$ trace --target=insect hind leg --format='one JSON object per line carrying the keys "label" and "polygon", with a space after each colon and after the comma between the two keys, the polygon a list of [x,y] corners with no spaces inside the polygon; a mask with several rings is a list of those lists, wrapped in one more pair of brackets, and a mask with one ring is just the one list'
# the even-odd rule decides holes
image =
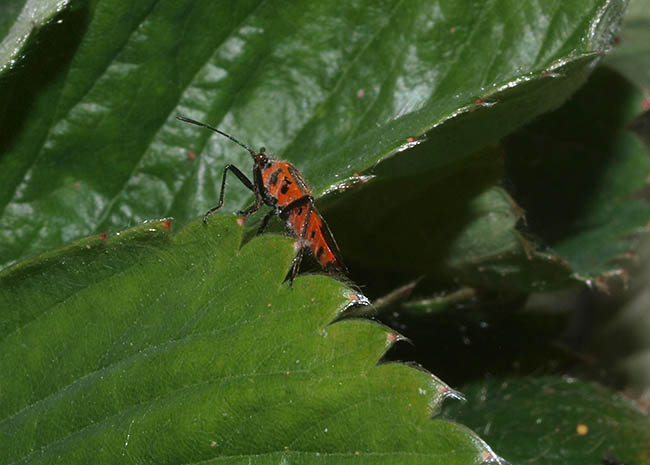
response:
{"label": "insect hind leg", "polygon": [[307,195],[292,202],[281,210],[279,214],[281,218],[286,219],[291,212],[296,209],[308,205],[305,220],[299,235],[300,247],[292,262],[292,265],[287,278],[290,282],[292,284],[299,270],[304,253],[305,245],[305,240],[309,224],[311,219],[311,215],[314,208],[314,202],[311,196]]}

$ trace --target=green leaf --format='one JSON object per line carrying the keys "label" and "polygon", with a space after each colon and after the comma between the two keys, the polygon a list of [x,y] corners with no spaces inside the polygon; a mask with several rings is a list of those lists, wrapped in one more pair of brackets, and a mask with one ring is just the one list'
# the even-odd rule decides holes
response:
{"label": "green leaf", "polygon": [[650,463],[650,419],[635,404],[597,385],[570,379],[545,377],[541,378],[489,380],[473,384],[462,389],[469,401],[461,405],[450,405],[445,411],[445,415],[458,421],[465,422],[482,434],[504,458],[514,465],[523,464],[554,464],[591,465],[601,463],[607,458],[616,460],[605,463],[620,463],[641,465]]}
{"label": "green leaf", "polygon": [[[174,119],[180,113],[214,124],[253,146],[264,144],[274,153],[295,163],[319,196],[412,144],[409,138],[428,138],[436,148],[435,156],[419,157],[406,151],[377,166],[377,174],[386,177],[422,172],[457,162],[539,114],[557,106],[581,84],[608,45],[626,3],[621,0],[558,0],[534,3],[499,0],[492,2],[442,2],[386,0],[379,2],[259,2],[198,2],[187,0],[173,2],[113,0],[108,2],[75,3],[45,27],[35,30],[20,65],[0,73],[0,245],[0,262],[5,264],[89,234],[115,229],[152,217],[173,216],[182,224],[214,205],[224,164],[251,165],[246,153],[230,143]],[[226,203],[232,211],[243,206],[251,195],[241,187],[230,189]]]}
{"label": "green leaf", "polygon": [[584,351],[599,361],[598,371],[607,370],[611,377],[624,385],[627,393],[641,396],[650,389],[650,313],[644,310],[648,307],[648,300],[650,277],[650,243],[644,240],[637,257],[639,266],[635,267],[630,275],[627,292],[616,294],[598,302],[598,306],[588,310],[595,310],[594,315],[598,315]]}
{"label": "green leaf", "polygon": [[506,145],[508,173],[512,182],[515,197],[525,210],[528,229],[551,247],[551,252],[559,255],[569,262],[576,275],[585,280],[620,275],[625,260],[630,257],[636,243],[635,238],[645,231],[650,220],[650,205],[647,201],[647,187],[650,170],[650,159],[647,149],[636,135],[626,128],[638,112],[642,95],[619,74],[601,67],[567,105],[507,139]]}
{"label": "green leaf", "polygon": [[620,44],[612,55],[607,57],[606,63],[614,68],[643,90],[648,103],[650,100],[650,0],[632,0],[624,17],[623,25],[620,36]]}
{"label": "green leaf", "polygon": [[[423,173],[391,180],[379,179],[352,191],[342,203],[333,198],[333,208],[326,204],[325,213],[354,271],[361,268],[367,273],[383,274],[389,271],[415,276],[427,275],[442,285],[460,284],[482,288],[525,292],[561,286],[571,279],[571,271],[559,257],[537,250],[537,246],[516,229],[523,212],[503,188],[498,186],[504,176],[502,148],[488,147],[467,158],[465,164],[453,164]],[[415,149],[422,156],[435,154],[426,142]]]}
{"label": "green leaf", "polygon": [[297,277],[292,288],[283,281],[294,253],[292,241],[282,236],[263,234],[240,249],[242,229],[231,216],[214,215],[207,226],[195,221],[171,237],[168,222],[147,223],[109,238],[92,237],[11,268],[0,274],[0,302],[3,309],[0,372],[12,374],[0,378],[0,463],[327,463],[472,464],[499,460],[484,443],[462,425],[430,418],[452,391],[431,374],[397,363],[376,364],[398,335],[371,321],[349,319],[329,324],[361,296],[342,283],[320,274]]}

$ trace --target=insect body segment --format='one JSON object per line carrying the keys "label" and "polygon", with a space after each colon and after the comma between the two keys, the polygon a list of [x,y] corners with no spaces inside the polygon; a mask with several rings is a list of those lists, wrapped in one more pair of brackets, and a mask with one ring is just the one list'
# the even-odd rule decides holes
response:
{"label": "insect body segment", "polygon": [[[315,258],[324,269],[331,269],[342,272],[346,271],[338,254],[338,248],[330,231],[327,225],[320,214],[311,206],[306,205],[304,208],[300,207],[290,210],[287,215],[286,221],[288,229],[296,231],[304,227],[304,240],[307,246]],[[334,244],[333,248],[330,244]]]}
{"label": "insect body segment", "polygon": [[274,207],[262,219],[258,234],[264,232],[271,217],[277,214],[284,221],[288,231],[300,241],[300,248],[292,264],[288,277],[292,281],[297,273],[305,250],[312,254],[321,267],[327,270],[343,272],[347,271],[340,257],[337,245],[325,221],[315,208],[313,197],[300,172],[288,162],[273,160],[266,156],[263,148],[257,153],[229,135],[203,123],[185,117],[177,117],[179,120],[207,128],[225,136],[244,148],[251,154],[254,163],[252,183],[239,169],[232,165],[225,166],[219,199],[219,203],[205,214],[203,220],[207,223],[207,217],[223,206],[226,175],[231,172],[249,189],[256,195],[255,203],[245,210],[238,212],[246,218],[260,209],[263,203]]}
{"label": "insect body segment", "polygon": [[287,162],[281,161],[269,161],[263,170],[261,176],[266,195],[270,201],[279,207],[286,207],[296,200],[302,197],[307,196],[311,197],[311,193],[307,187],[301,175],[292,165]]}

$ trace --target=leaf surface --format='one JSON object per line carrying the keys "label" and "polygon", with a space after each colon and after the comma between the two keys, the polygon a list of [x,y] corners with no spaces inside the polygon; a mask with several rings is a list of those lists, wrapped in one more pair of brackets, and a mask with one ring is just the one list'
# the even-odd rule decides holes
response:
{"label": "leaf surface", "polygon": [[504,458],[513,464],[566,464],[583,465],[599,463],[623,463],[650,464],[650,419],[635,404],[597,385],[570,379],[543,377],[523,379],[496,379],[475,383],[463,389],[469,400],[466,404],[448,407],[444,413],[450,417],[467,423],[484,435]]}
{"label": "leaf surface", "polygon": [[[375,174],[386,178],[422,172],[457,162],[539,114],[557,106],[581,84],[609,43],[626,2],[605,0],[529,2],[497,0],[486,6],[483,2],[385,0],[381,2],[326,3],[246,0],[233,7],[230,3],[183,1],[171,2],[114,0],[71,4],[46,26],[35,30],[19,63],[0,74],[0,209],[0,262],[5,264],[89,234],[115,230],[151,217],[174,216],[182,225],[216,203],[223,165],[233,162],[246,171],[251,161],[235,145],[174,119],[180,113],[216,125],[255,147],[264,144],[276,156],[289,159],[303,172],[317,196],[357,179],[353,174],[371,170],[381,159]],[[240,186],[228,188],[227,207],[234,210],[243,207],[251,195]],[[435,149],[426,156],[401,151],[427,136]]]}
{"label": "leaf surface", "polygon": [[172,237],[166,221],[148,223],[107,238],[94,236],[5,270],[0,276],[0,306],[3,310],[0,349],[0,372],[13,374],[0,378],[0,463],[278,463],[321,463],[472,464],[498,460],[488,447],[464,426],[430,417],[453,391],[429,373],[396,363],[376,364],[398,335],[372,321],[351,319],[329,323],[362,297],[342,283],[322,275],[299,276],[292,287],[283,282],[294,251],[289,238],[270,234],[259,236],[240,249],[242,229],[231,216],[214,215],[206,227],[196,220]]}
{"label": "leaf surface", "polygon": [[37,1],[33,0],[5,0],[0,6],[0,53],[0,74],[19,66],[25,52],[28,47],[29,39],[34,36],[37,31],[53,21],[59,12],[70,4],[69,0],[58,1],[50,0]]}

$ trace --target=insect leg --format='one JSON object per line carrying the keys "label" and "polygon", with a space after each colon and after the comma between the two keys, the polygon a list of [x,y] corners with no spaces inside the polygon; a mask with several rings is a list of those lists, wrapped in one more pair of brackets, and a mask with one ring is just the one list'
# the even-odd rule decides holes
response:
{"label": "insect leg", "polygon": [[272,217],[278,213],[275,209],[270,210],[263,218],[261,222],[260,226],[256,234],[259,235],[263,233],[266,229],[271,218]]}
{"label": "insect leg", "polygon": [[302,230],[299,235],[300,247],[297,254],[292,263],[288,276],[291,284],[292,283],[299,270],[304,253],[305,243],[304,243],[313,210],[313,198],[307,195],[292,202],[281,210],[280,215],[281,217],[286,218],[290,212],[307,204],[308,208],[304,224],[303,222]]}
{"label": "insect leg", "polygon": [[256,212],[261,208],[262,204],[262,199],[260,195],[258,195],[258,192],[256,188],[254,191],[256,195],[256,199],[255,203],[245,210],[239,211],[238,210],[237,214],[244,217],[244,221],[246,219],[252,214]]}
{"label": "insect leg", "polygon": [[289,213],[295,209],[308,204],[313,208],[313,199],[310,195],[306,195],[293,201],[281,209],[278,214],[284,221],[288,217]]}
{"label": "insect leg", "polygon": [[258,209],[261,205],[259,193],[251,181],[238,168],[229,164],[225,166],[221,184],[221,188],[218,205],[204,213],[203,222],[207,225],[207,217],[221,208],[224,203],[224,198],[226,179],[228,171],[230,171],[237,176],[238,179],[249,189],[255,193],[256,197],[256,204],[251,207],[247,210],[247,214],[249,215]]}
{"label": "insect leg", "polygon": [[301,247],[292,262],[292,264],[288,274],[288,278],[291,284],[292,284],[298,272],[302,259],[304,252],[304,247]]}

